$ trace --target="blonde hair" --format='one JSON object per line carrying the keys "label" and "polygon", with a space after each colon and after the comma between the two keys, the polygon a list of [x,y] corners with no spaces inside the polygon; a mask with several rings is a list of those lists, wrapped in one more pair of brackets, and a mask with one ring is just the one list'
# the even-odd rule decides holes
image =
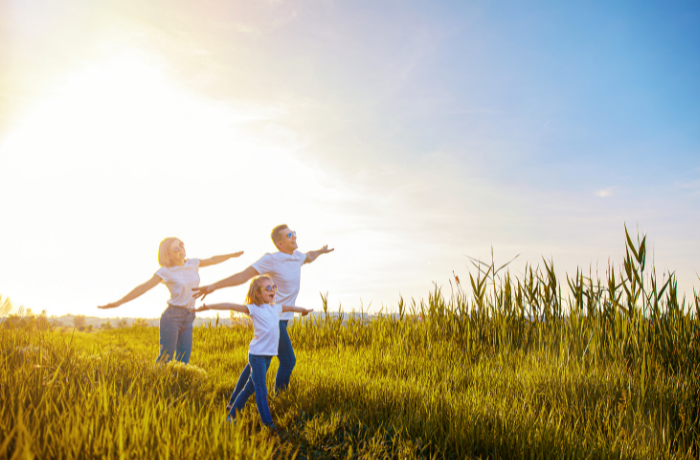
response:
{"label": "blonde hair", "polygon": [[172,261],[170,255],[170,248],[173,241],[179,241],[179,239],[174,237],[169,237],[160,242],[158,253],[158,262],[161,267],[168,267],[172,266]]}
{"label": "blonde hair", "polygon": [[245,303],[248,305],[252,304],[259,305],[263,304],[264,302],[262,298],[261,288],[262,280],[265,279],[272,281],[272,279],[267,275],[261,275],[252,279],[248,292],[246,296]]}

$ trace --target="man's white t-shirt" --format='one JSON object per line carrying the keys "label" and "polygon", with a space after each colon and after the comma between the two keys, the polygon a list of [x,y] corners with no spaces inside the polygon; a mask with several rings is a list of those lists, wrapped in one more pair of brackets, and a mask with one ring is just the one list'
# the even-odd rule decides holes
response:
{"label": "man's white t-shirt", "polygon": [[[300,281],[301,267],[306,261],[306,254],[300,251],[296,250],[291,255],[281,252],[271,253],[267,253],[251,266],[261,275],[265,274],[269,275],[278,288],[277,294],[275,300],[275,304],[286,306],[296,306],[295,302],[300,290]],[[290,320],[294,318],[294,312],[286,312],[281,315],[280,320]]]}
{"label": "man's white t-shirt", "polygon": [[192,296],[192,289],[199,286],[200,280],[198,273],[198,269],[200,261],[199,259],[187,259],[184,266],[161,267],[155,274],[159,276],[170,291],[171,299],[166,302],[170,305],[183,307],[194,310],[195,300]]}
{"label": "man's white t-shirt", "polygon": [[260,305],[251,304],[247,305],[254,326],[254,337],[250,343],[249,348],[249,354],[267,356],[277,356],[278,352],[280,330],[279,326],[280,316],[282,313],[282,305],[278,304],[271,305],[267,304]]}

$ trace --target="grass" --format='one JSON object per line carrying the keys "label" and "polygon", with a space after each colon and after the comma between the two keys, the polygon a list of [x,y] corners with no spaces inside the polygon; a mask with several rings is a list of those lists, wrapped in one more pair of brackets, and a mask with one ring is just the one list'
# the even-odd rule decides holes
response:
{"label": "grass", "polygon": [[[696,293],[691,303],[679,299],[673,273],[658,281],[653,268],[646,269],[645,239],[634,241],[626,234],[627,253],[619,275],[610,267],[604,281],[584,276],[580,270],[566,280],[567,296],[550,263],[528,269],[522,278],[514,278],[503,268],[476,262],[467,287],[457,283],[449,297],[437,289],[421,302],[399,302],[397,315],[331,314],[296,322],[290,329],[298,360],[289,391],[277,397],[269,395],[273,417],[281,430],[280,438],[262,428],[252,399],[236,427],[222,424],[225,404],[245,361],[252,330],[247,326],[196,328],[192,365],[155,366],[158,337],[157,328],[131,327],[89,334],[53,331],[42,321],[20,317],[7,321],[0,332],[0,403],[0,458],[627,458],[698,458],[700,451],[700,298]],[[272,388],[275,363],[267,378]]]}

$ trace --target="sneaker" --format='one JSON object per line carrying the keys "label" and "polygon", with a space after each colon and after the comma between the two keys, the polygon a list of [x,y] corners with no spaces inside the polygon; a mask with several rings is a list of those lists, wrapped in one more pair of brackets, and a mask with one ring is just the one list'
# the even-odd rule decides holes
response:
{"label": "sneaker", "polygon": [[273,423],[269,425],[267,425],[267,428],[274,433],[278,435],[280,434],[280,431],[277,426]]}

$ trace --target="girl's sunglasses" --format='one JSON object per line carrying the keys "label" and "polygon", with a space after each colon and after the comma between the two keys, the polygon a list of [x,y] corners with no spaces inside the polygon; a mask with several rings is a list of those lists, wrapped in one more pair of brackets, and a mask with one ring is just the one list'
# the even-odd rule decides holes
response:
{"label": "girl's sunglasses", "polygon": [[[270,292],[274,290],[276,291],[277,290],[277,286],[273,284],[274,285],[269,285],[265,286],[265,290],[269,292]],[[261,289],[262,291],[262,286]]]}

